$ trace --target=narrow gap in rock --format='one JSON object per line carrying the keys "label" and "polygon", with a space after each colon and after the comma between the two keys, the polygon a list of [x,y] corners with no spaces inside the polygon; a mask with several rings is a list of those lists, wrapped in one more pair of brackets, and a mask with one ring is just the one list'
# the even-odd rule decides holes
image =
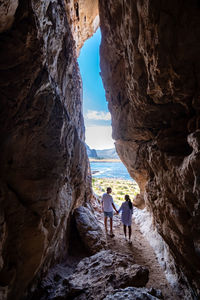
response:
{"label": "narrow gap in rock", "polygon": [[[138,201],[140,190],[138,185],[129,174],[119,157],[115,149],[111,136],[111,117],[107,107],[105,96],[105,92],[102,85],[99,66],[99,57],[100,29],[83,46],[78,60],[83,83],[83,111],[86,129],[86,142],[88,157],[89,156],[92,175],[92,184],[94,196],[91,202],[95,216],[98,221],[100,227],[97,231],[99,240],[103,239],[100,232],[105,232],[101,203],[102,194],[106,192],[107,187],[112,187],[112,194],[117,210],[125,200],[125,195],[129,195],[132,202],[144,209],[144,204],[139,204],[140,200]],[[161,289],[164,296],[168,298],[174,297],[173,293],[153,250],[146,239],[142,236],[140,227],[143,227],[143,231],[149,235],[152,229],[151,237],[153,244],[154,235],[151,216],[145,208],[143,211],[134,207],[134,218],[132,226],[132,244],[128,244],[125,240],[120,215],[114,215],[113,219],[114,221],[113,225],[114,229],[115,237],[110,239],[109,235],[105,238],[106,245],[106,249],[110,249],[114,253],[122,253],[131,257],[135,263],[147,267],[150,272],[147,287],[153,287],[157,289]],[[123,286],[127,287],[128,282]],[[90,228],[90,223],[86,225]],[[93,243],[92,247],[96,247]]]}

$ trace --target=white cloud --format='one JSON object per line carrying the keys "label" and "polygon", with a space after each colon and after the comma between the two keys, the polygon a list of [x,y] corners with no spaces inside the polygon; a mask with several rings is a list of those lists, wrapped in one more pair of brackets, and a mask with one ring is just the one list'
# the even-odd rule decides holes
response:
{"label": "white cloud", "polygon": [[114,148],[114,142],[112,138],[112,130],[111,126],[90,126],[86,127],[86,142],[88,146],[92,149],[96,149],[98,150]]}
{"label": "white cloud", "polygon": [[102,120],[107,121],[111,120],[111,116],[109,112],[102,111],[88,110],[87,115],[86,113],[86,118],[90,120]]}

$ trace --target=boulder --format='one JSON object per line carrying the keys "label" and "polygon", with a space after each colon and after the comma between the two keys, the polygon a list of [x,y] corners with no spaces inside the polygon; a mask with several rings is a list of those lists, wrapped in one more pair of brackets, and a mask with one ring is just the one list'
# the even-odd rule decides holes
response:
{"label": "boulder", "polygon": [[123,299],[131,300],[135,299],[140,300],[150,300],[163,299],[163,297],[160,291],[152,288],[150,289],[144,288],[140,288],[128,287],[128,288],[116,290],[114,293],[109,295],[104,298],[104,300],[125,300]]}
{"label": "boulder", "polygon": [[80,206],[79,208],[75,209],[74,214],[77,228],[80,235],[81,239],[85,246],[88,251],[92,254],[94,254],[103,249],[105,249],[106,244],[104,235],[102,230],[98,223],[98,221],[95,216],[90,206],[86,207]]}
{"label": "boulder", "polygon": [[[38,291],[30,299],[51,300],[64,300],[68,299],[79,300],[101,300],[107,297],[114,297],[116,292],[123,293],[133,295],[146,294],[150,297],[150,295],[155,296],[160,294],[153,289],[149,290],[145,289],[138,289],[134,292],[130,287],[143,287],[147,283],[149,271],[146,267],[140,266],[134,263],[133,257],[123,254],[111,251],[112,250],[104,250],[90,257],[83,258],[77,265],[77,259],[73,260],[71,256],[64,264],[52,268],[46,278],[41,281]],[[157,299],[159,298],[142,298],[145,299]]]}
{"label": "boulder", "polygon": [[63,281],[67,286],[68,290],[68,297],[75,297],[72,299],[81,300],[85,299],[89,300],[96,299],[94,300],[103,299],[107,295],[112,292],[116,289],[128,287],[128,286],[141,287],[145,286],[148,281],[149,272],[147,268],[134,263],[133,257],[123,254],[111,251],[112,250],[104,250],[90,257],[85,258],[81,260],[73,274]]}

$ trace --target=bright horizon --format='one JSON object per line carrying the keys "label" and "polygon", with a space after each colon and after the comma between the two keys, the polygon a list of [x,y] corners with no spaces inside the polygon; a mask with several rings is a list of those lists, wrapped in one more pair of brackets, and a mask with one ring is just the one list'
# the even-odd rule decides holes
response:
{"label": "bright horizon", "polygon": [[[92,149],[99,150],[110,149],[116,147],[114,146],[114,142],[111,138],[112,130],[111,126],[88,126],[87,128],[86,141],[85,141],[88,146]],[[95,137],[99,136],[98,137],[98,138]]]}
{"label": "bright horizon", "polygon": [[92,149],[101,150],[114,148],[114,140],[112,139],[111,116],[108,110],[107,102],[105,96],[105,92],[101,78],[100,73],[100,63],[99,48],[101,40],[101,33],[99,28],[96,33],[89,39],[85,42],[81,50],[80,55],[78,59],[79,66],[83,84],[83,113],[85,126],[86,144]]}

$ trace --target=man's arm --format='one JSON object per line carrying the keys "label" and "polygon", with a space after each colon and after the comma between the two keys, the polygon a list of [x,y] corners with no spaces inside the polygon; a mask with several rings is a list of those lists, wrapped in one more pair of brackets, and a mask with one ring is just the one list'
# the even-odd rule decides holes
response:
{"label": "man's arm", "polygon": [[103,204],[103,198],[102,196],[101,202],[102,208],[102,212],[104,212],[104,204],[103,206],[104,202]]}
{"label": "man's arm", "polygon": [[112,205],[117,214],[118,214],[118,212],[113,202]]}

